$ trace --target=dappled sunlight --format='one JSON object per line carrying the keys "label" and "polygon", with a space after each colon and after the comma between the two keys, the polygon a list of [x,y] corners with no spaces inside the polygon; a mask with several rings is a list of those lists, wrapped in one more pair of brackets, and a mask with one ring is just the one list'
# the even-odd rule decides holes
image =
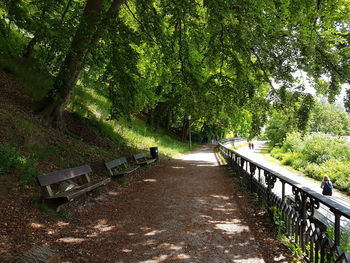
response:
{"label": "dappled sunlight", "polygon": [[206,163],[208,164],[198,164],[195,166],[200,167],[214,166],[217,166],[217,164],[213,163],[212,164]]}
{"label": "dappled sunlight", "polygon": [[69,225],[69,223],[67,222],[59,221],[59,223],[58,221],[56,225],[60,227],[64,227]]}
{"label": "dappled sunlight", "polygon": [[178,255],[177,254],[176,259],[188,259],[191,257],[188,255],[183,253]]}
{"label": "dappled sunlight", "polygon": [[155,179],[143,179],[144,182],[157,182],[157,180]]}
{"label": "dappled sunlight", "polygon": [[231,235],[244,232],[249,231],[249,228],[245,226],[237,224],[238,223],[232,222],[226,222],[228,223],[224,223],[216,224],[214,228],[218,230],[222,230],[225,234]]}
{"label": "dappled sunlight", "polygon": [[177,251],[183,249],[183,247],[181,246],[176,245],[168,243],[163,243],[159,245],[158,248],[167,249]]}
{"label": "dappled sunlight", "polygon": [[[211,166],[216,166],[215,157],[211,152],[203,155],[205,160],[197,154],[189,154],[184,156],[186,161],[171,161],[166,170],[161,170],[140,179],[141,190],[128,192],[129,196],[122,202],[127,202],[127,206],[114,201],[119,200],[123,193],[115,189],[107,191],[111,204],[101,207],[109,209],[113,215],[113,218],[98,215],[84,226],[73,229],[65,234],[60,234],[60,229],[71,228],[72,224],[60,221],[52,227],[53,231],[57,231],[54,236],[57,243],[67,246],[86,246],[90,243],[96,244],[95,248],[98,253],[113,253],[112,263],[157,263],[180,262],[184,263],[197,262],[263,262],[256,249],[254,237],[250,232],[249,227],[236,214],[237,208],[230,188],[225,189],[225,185],[230,183],[229,179],[223,183],[217,182],[216,171],[224,171]],[[91,259],[93,255],[86,256],[90,251],[81,256]],[[169,177],[162,176],[170,170]],[[169,179],[168,184],[163,185],[165,181]],[[35,228],[35,222],[31,227]],[[101,244],[107,244],[104,248]],[[162,177],[156,175],[161,173]],[[156,191],[162,189],[161,193]],[[119,211],[115,215],[114,211]]]}
{"label": "dappled sunlight", "polygon": [[101,232],[105,232],[110,231],[115,228],[115,226],[107,225],[106,220],[105,219],[99,220],[98,224],[92,228],[96,229]]}
{"label": "dappled sunlight", "polygon": [[117,196],[120,195],[120,192],[113,191],[109,191],[108,194],[109,195],[113,196]]}
{"label": "dappled sunlight", "polygon": [[231,198],[229,196],[217,195],[209,195],[212,197],[219,199],[225,200],[229,200]]}
{"label": "dappled sunlight", "polygon": [[66,238],[61,238],[57,240],[58,242],[71,243],[81,243],[87,240],[84,238],[80,238],[68,237],[64,237]]}
{"label": "dappled sunlight", "polygon": [[48,235],[53,235],[57,232],[55,231],[51,229],[50,228],[47,232]]}
{"label": "dappled sunlight", "polygon": [[157,241],[152,239],[153,240],[148,240],[144,242],[144,245],[150,246],[151,245],[157,245]]}
{"label": "dappled sunlight", "polygon": [[235,209],[229,208],[220,207],[216,207],[212,209],[215,211],[219,211],[227,213],[225,212],[231,212],[235,211]]}
{"label": "dappled sunlight", "polygon": [[165,232],[165,230],[153,230],[153,231],[146,233],[145,236],[152,236]]}
{"label": "dappled sunlight", "polygon": [[41,228],[45,226],[42,224],[36,223],[32,222],[34,223],[30,223],[29,226],[36,229],[39,228]]}

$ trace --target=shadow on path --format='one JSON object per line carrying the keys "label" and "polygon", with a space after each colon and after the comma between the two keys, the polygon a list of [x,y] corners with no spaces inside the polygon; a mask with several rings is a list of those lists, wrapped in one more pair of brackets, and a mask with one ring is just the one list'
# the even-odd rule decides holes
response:
{"label": "shadow on path", "polygon": [[101,196],[99,201],[83,207],[77,207],[76,214],[72,220],[67,222],[60,221],[51,226],[49,230],[43,237],[51,247],[55,247],[63,253],[68,262],[94,262],[139,263],[179,262],[188,263],[267,262],[287,262],[282,259],[272,261],[273,255],[264,256],[259,245],[244,219],[250,215],[244,214],[237,204],[235,193],[235,187],[227,169],[218,165],[213,152],[213,146],[205,146],[189,154],[183,155],[181,159],[177,159],[160,163],[147,170],[143,178],[125,191],[121,193],[114,189],[112,184],[107,193]]}

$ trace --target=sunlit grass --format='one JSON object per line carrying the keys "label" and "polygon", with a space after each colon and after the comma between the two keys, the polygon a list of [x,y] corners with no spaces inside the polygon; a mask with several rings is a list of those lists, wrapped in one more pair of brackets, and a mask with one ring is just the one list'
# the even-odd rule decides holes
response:
{"label": "sunlit grass", "polygon": [[70,104],[70,108],[81,116],[90,119],[98,129],[106,135],[118,146],[134,149],[134,151],[141,150],[147,150],[151,147],[157,146],[160,153],[165,155],[172,156],[189,151],[190,149],[188,143],[183,143],[168,135],[167,131],[160,129],[155,129],[147,125],[142,121],[135,118],[131,120],[109,120],[109,108],[112,106],[108,99],[102,93],[97,91],[91,87],[78,87],[75,92],[73,100]]}

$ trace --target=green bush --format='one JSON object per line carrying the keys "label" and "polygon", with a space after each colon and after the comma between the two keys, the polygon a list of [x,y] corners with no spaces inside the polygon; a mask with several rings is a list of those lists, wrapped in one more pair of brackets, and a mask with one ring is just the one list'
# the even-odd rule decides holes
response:
{"label": "green bush", "polygon": [[308,164],[308,162],[302,158],[298,158],[298,159],[293,160],[293,162],[291,166],[295,169],[297,170],[301,170],[300,171],[304,169]]}
{"label": "green bush", "polygon": [[337,160],[330,160],[321,165],[321,169],[323,173],[323,175],[328,175],[336,188],[350,192],[350,179],[349,181],[350,173],[350,162],[344,162]]}
{"label": "green bush", "polygon": [[320,133],[316,133],[306,136],[303,140],[303,148],[300,150],[306,160],[313,163],[321,164],[331,159],[344,160],[350,160],[350,144],[345,142],[344,141],[329,135]]}
{"label": "green bush", "polygon": [[300,152],[303,147],[303,142],[301,134],[298,132],[288,133],[284,141],[282,148],[284,152]]}
{"label": "green bush", "polygon": [[10,170],[14,168],[19,164],[20,160],[20,156],[18,152],[17,152],[15,148],[8,144],[2,144],[4,145],[0,145],[0,174],[9,172]]}
{"label": "green bush", "polygon": [[14,147],[8,144],[4,144],[0,146],[0,173],[7,173],[13,170],[19,171],[20,175],[20,183],[24,185],[28,184],[34,177],[38,175],[37,164],[36,160],[33,158],[29,158],[25,157],[18,153]]}
{"label": "green bush", "polygon": [[37,163],[34,159],[22,157],[21,160],[21,164],[19,168],[20,174],[20,182],[22,185],[26,185],[30,183],[34,177],[35,178],[39,174],[37,168]]}
{"label": "green bush", "polygon": [[301,153],[296,152],[292,152],[290,153],[286,153],[284,154],[282,159],[281,162],[282,164],[287,165],[293,166],[294,163],[298,160],[302,158]]}
{"label": "green bush", "polygon": [[307,175],[313,178],[318,180],[322,180],[324,175],[323,176],[323,171],[321,167],[318,165],[314,163],[307,163],[307,164],[303,170],[302,168],[302,172],[303,172]]}
{"label": "green bush", "polygon": [[281,148],[273,148],[270,153],[272,157],[276,158],[277,159],[282,160],[285,154],[284,150]]}

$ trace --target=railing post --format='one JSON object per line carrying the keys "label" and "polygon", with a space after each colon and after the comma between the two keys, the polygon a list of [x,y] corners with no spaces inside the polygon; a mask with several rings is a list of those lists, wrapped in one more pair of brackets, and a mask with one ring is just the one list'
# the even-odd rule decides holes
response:
{"label": "railing post", "polygon": [[337,213],[333,211],[331,212],[333,212],[335,217],[334,228],[334,241],[336,246],[340,246],[340,217],[342,217],[338,214],[340,213]]}
{"label": "railing post", "polygon": [[282,185],[282,200],[284,203],[285,199],[285,182],[283,181],[281,181]]}

